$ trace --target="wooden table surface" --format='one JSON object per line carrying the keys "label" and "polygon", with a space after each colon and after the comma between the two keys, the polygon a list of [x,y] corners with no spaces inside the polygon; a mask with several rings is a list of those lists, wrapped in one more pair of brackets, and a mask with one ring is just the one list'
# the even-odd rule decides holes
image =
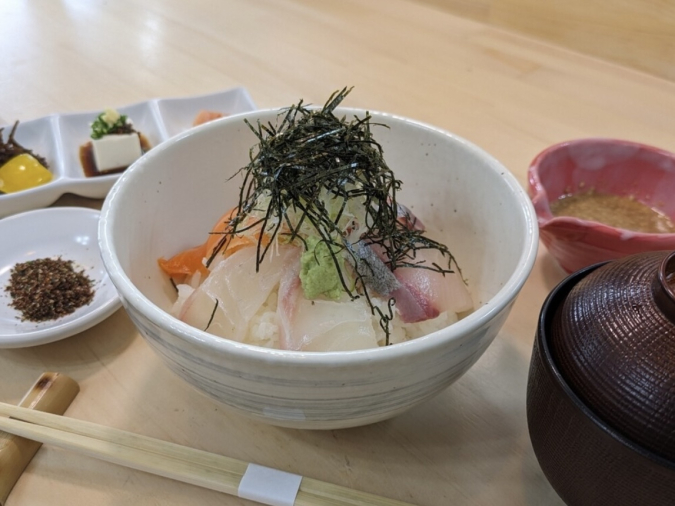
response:
{"label": "wooden table surface", "polygon": [[[0,5],[0,116],[5,123],[53,114],[96,110],[161,97],[190,96],[244,85],[260,108],[284,106],[299,100],[321,104],[332,91],[347,85],[356,86],[346,105],[392,112],[439,126],[478,144],[506,165],[525,186],[528,163],[543,148],[567,139],[594,136],[623,138],[672,149],[675,143],[675,84],[454,16],[412,0],[332,1],[143,0],[1,0]],[[65,373],[79,382],[82,390],[66,414],[420,505],[562,505],[543,475],[530,446],[525,415],[525,389],[537,314],[546,295],[564,275],[541,246],[535,267],[501,333],[480,360],[466,375],[436,398],[390,421],[348,430],[316,432],[275,428],[244,419],[199,394],[168,370],[145,344],[123,309],[88,331],[62,341],[33,348],[0,350],[0,401],[17,403],[39,374],[47,370]],[[6,505],[247,505],[247,501],[43,446],[17,484]],[[66,195],[55,204],[100,208],[101,201]]]}

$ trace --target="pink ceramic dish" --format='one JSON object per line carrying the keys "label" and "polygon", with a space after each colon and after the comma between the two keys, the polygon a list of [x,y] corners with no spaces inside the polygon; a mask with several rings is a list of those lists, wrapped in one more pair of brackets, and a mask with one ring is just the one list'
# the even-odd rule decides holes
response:
{"label": "pink ceramic dish", "polygon": [[568,273],[596,263],[646,251],[663,250],[675,250],[675,234],[644,233],[615,228],[604,224],[570,217],[554,217],[548,204],[562,196],[594,190],[598,192],[633,197],[643,203],[663,213],[675,222],[675,154],[653,147],[629,141],[595,138],[564,142],[550,147],[535,157],[528,170],[529,193],[536,211],[541,238],[549,252]]}

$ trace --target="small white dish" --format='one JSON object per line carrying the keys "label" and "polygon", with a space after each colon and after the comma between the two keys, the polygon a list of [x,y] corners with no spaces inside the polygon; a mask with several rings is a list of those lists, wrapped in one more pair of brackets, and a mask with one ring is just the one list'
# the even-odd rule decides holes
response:
{"label": "small white dish", "polygon": [[237,88],[225,92],[178,98],[170,98],[160,99],[155,102],[165,131],[164,133],[167,138],[173,137],[193,127],[195,117],[200,111],[204,110],[218,113],[228,116],[253,111],[256,107],[245,88]]}
{"label": "small white dish", "polygon": [[[90,198],[103,199],[121,174],[86,177],[80,159],[80,147],[90,141],[90,125],[105,108],[114,104],[101,103],[101,110],[77,113],[54,115],[27,121],[21,121],[17,128],[15,138],[21,145],[46,159],[53,177],[51,182],[32,189],[0,196],[0,218],[17,213],[48,206],[65,193],[71,193]],[[172,137],[192,128],[194,119],[201,110],[219,112],[227,116],[255,110],[256,106],[245,88],[239,87],[211,94],[177,98],[154,99],[116,108],[123,114],[128,115],[136,127],[148,141],[152,149]],[[14,124],[0,125],[4,129],[3,137],[6,141]]]}
{"label": "small white dish", "polygon": [[[0,237],[5,238],[0,256],[0,348],[18,348],[50,343],[79,333],[99,323],[116,311],[121,305],[118,295],[108,276],[101,259],[97,238],[97,232],[100,212],[92,209],[71,207],[58,207],[31,211],[19,214],[0,220]],[[11,306],[12,298],[6,290],[14,264],[37,259],[58,257],[73,261],[76,270],[84,270],[86,275],[93,281],[94,297],[91,303],[78,309],[72,313],[56,320],[41,322],[21,321],[19,312]]]}

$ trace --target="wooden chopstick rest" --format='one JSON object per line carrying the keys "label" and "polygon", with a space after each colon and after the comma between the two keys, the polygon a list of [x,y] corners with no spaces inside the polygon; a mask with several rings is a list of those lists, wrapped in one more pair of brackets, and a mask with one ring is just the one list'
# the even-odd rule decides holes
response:
{"label": "wooden chopstick rest", "polygon": [[[22,407],[62,415],[79,392],[79,385],[72,379],[60,373],[44,372],[18,404]],[[0,506],[4,506],[6,500],[9,494],[26,467],[42,444],[37,442],[0,431]]]}

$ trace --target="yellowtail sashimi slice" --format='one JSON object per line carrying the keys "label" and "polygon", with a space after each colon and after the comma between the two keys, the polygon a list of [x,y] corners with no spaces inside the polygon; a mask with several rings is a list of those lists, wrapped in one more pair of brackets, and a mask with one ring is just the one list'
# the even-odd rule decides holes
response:
{"label": "yellowtail sashimi slice", "polygon": [[[444,274],[428,269],[411,267],[397,268],[393,273],[403,286],[407,288],[422,307],[427,308],[429,318],[434,317],[445,311],[460,313],[472,309],[473,303],[470,293],[460,276],[457,272]],[[414,261],[430,265],[447,266],[447,259],[437,250],[418,250]]]}

